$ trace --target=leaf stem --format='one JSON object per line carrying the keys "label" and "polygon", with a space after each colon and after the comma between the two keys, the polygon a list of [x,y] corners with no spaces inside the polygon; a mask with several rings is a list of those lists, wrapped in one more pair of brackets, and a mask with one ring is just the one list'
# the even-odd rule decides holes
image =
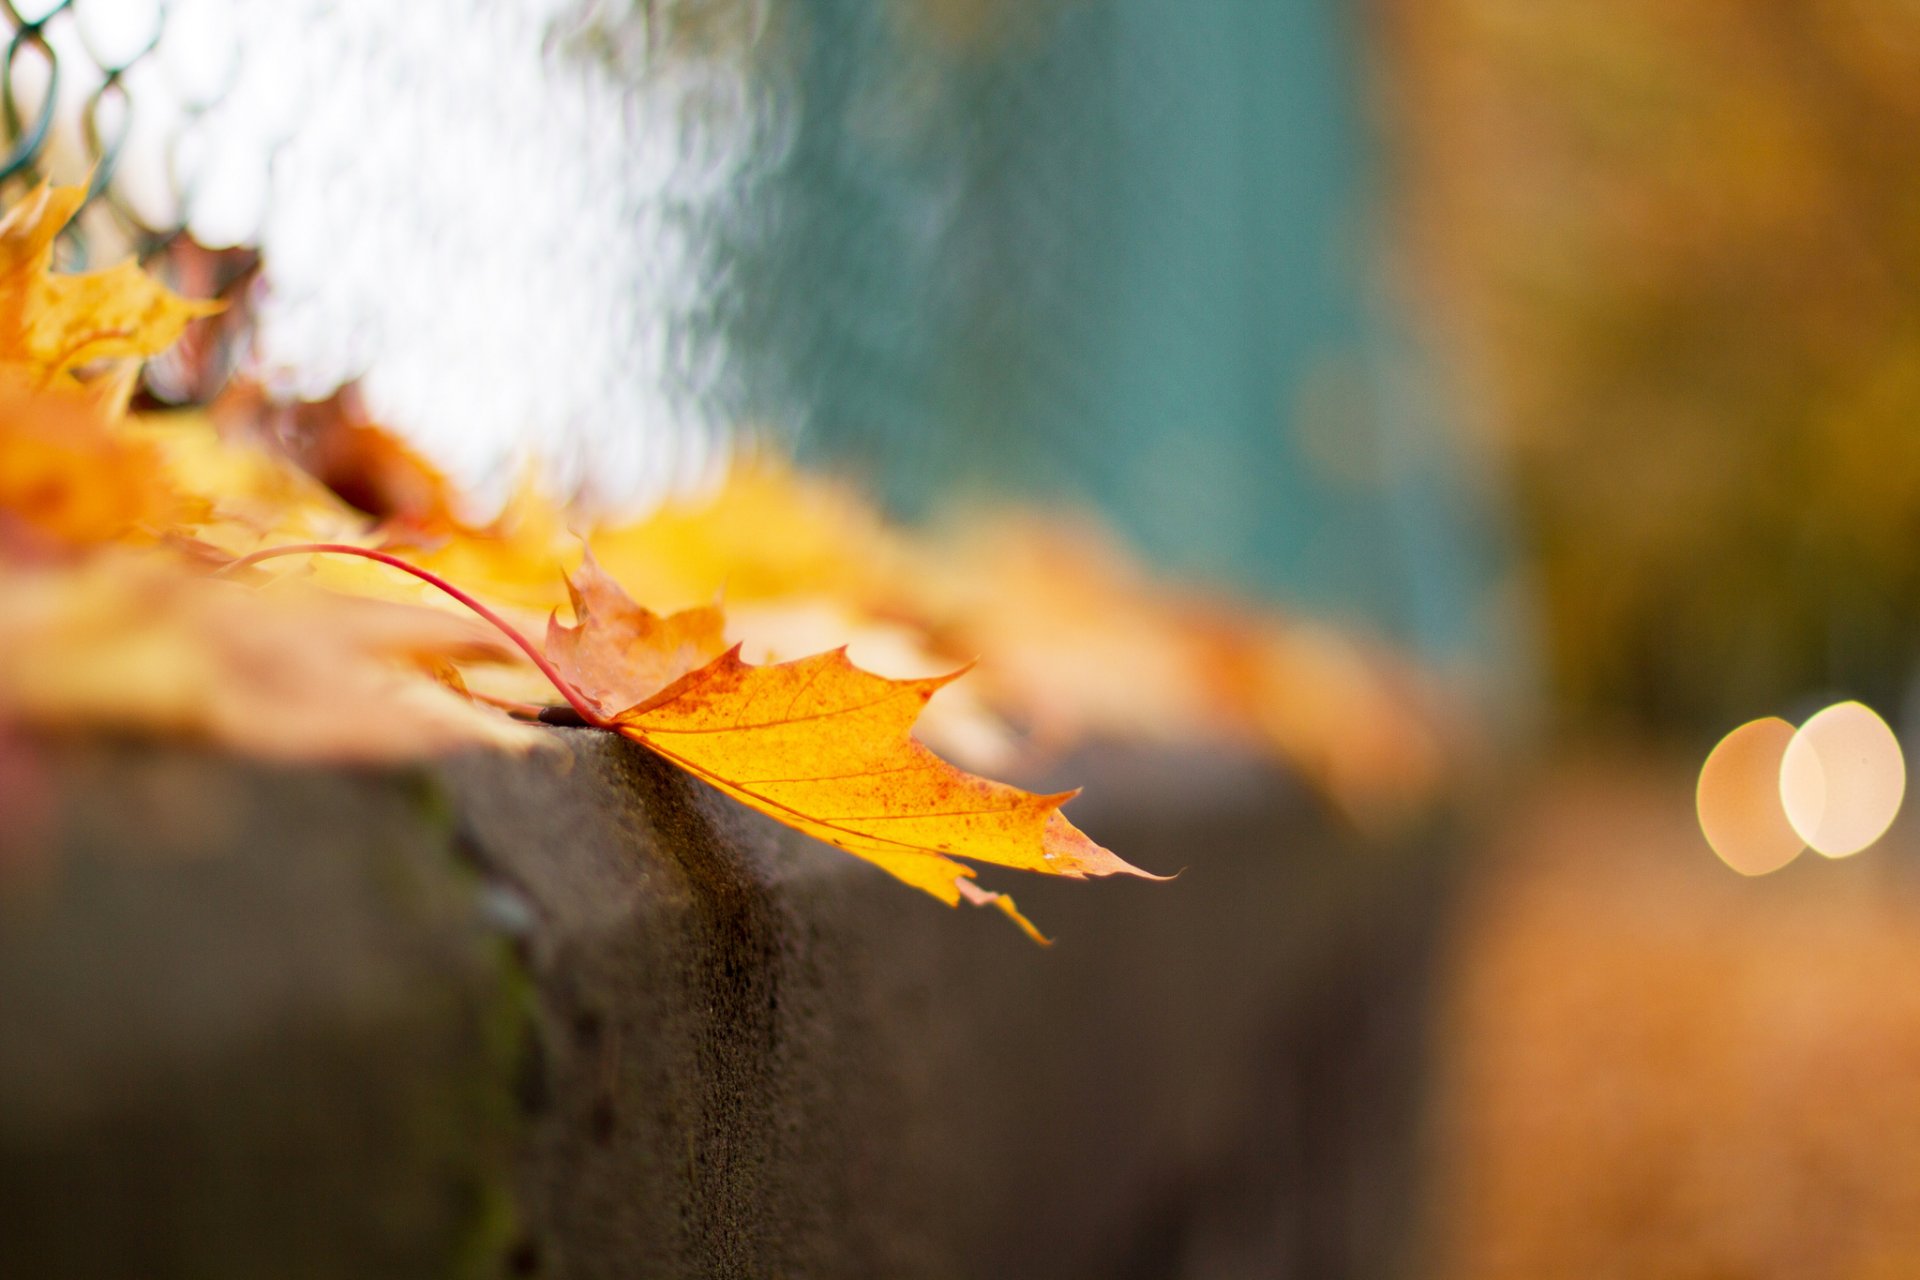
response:
{"label": "leaf stem", "polygon": [[590,704],[529,638],[483,603],[437,575],[383,551],[342,543],[303,543],[279,546],[251,553],[224,567],[220,573],[235,572],[270,559],[300,554],[336,554],[360,557],[399,569],[435,587],[474,612],[522,650],[586,725],[609,730],[614,725]]}

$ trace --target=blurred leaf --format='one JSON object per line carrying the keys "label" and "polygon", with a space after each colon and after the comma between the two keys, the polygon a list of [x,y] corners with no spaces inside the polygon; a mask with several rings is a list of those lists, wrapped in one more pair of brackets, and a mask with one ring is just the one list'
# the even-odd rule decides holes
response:
{"label": "blurred leaf", "polygon": [[94,362],[145,358],[173,344],[191,319],[218,310],[219,305],[180,298],[129,261],[91,274],[64,274],[51,271],[54,241],[87,197],[85,186],[56,187],[43,183],[0,219],[0,366],[36,386],[72,382],[74,370]]}
{"label": "blurred leaf", "polygon": [[73,565],[0,570],[0,719],[62,733],[105,728],[202,740],[263,757],[308,760],[397,761],[479,745],[524,750],[538,741],[538,733],[467,702],[423,673],[437,660],[500,657],[502,645],[470,621],[429,610],[347,597],[287,583],[265,592],[126,553],[110,553]]}

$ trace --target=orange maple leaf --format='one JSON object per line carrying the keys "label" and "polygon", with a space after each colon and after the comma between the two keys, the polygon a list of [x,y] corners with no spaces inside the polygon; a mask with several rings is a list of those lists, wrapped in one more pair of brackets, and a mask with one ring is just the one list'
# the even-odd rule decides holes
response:
{"label": "orange maple leaf", "polygon": [[1093,842],[1059,811],[1077,792],[1042,795],[966,773],[914,740],[910,732],[932,694],[965,672],[914,680],[889,679],[856,667],[841,649],[790,662],[759,666],[741,661],[738,646],[721,651],[722,613],[709,606],[662,618],[639,606],[589,558],[569,583],[578,625],[550,624],[548,654],[558,669],[613,728],[759,812],[853,854],[947,903],[994,904],[1038,941],[1046,941],[1007,896],[981,890],[960,858],[1073,878],[1126,874],[1154,878]]}

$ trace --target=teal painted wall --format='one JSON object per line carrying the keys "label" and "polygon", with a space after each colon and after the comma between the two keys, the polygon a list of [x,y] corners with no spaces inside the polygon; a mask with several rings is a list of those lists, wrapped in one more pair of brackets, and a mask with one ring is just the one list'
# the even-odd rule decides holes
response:
{"label": "teal painted wall", "polygon": [[720,315],[742,415],[789,432],[804,456],[864,472],[899,510],[912,514],[978,494],[1093,505],[1157,564],[1319,613],[1370,624],[1443,659],[1486,654],[1502,624],[1487,608],[1502,560],[1491,491],[1452,442],[1427,378],[1378,288],[1372,145],[1357,81],[1357,34],[1336,0],[1065,0],[1000,39],[960,46],[933,38],[905,0],[805,0],[784,10],[766,71],[789,118],[788,144],[756,182],[735,232]]}

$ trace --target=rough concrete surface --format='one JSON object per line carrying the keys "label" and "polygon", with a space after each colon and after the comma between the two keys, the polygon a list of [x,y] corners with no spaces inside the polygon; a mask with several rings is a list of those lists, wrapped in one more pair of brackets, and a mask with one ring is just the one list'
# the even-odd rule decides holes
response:
{"label": "rough concrete surface", "polygon": [[504,949],[472,910],[479,879],[450,856],[444,803],[424,777],[275,769],[192,752],[103,745],[55,749],[45,762],[41,837],[9,827],[0,902],[0,1276],[25,1278],[403,1277],[455,1275],[499,1248],[514,1109],[502,1080],[516,1023]]}
{"label": "rough concrete surface", "polygon": [[762,819],[616,737],[556,730],[565,749],[531,759],[464,758],[428,775],[277,769],[134,745],[63,748],[53,757],[54,839],[26,888],[0,889],[0,1276],[383,1276],[1362,1277],[1393,1274],[1410,1207],[1425,976],[1443,863],[1426,843],[1388,850],[1350,839],[1286,781],[1244,760],[1096,752],[1075,763],[1075,821],[1138,865],[1185,874],[1169,884],[998,878],[1058,943],[1040,950],[993,912],[949,911],[852,859]]}

